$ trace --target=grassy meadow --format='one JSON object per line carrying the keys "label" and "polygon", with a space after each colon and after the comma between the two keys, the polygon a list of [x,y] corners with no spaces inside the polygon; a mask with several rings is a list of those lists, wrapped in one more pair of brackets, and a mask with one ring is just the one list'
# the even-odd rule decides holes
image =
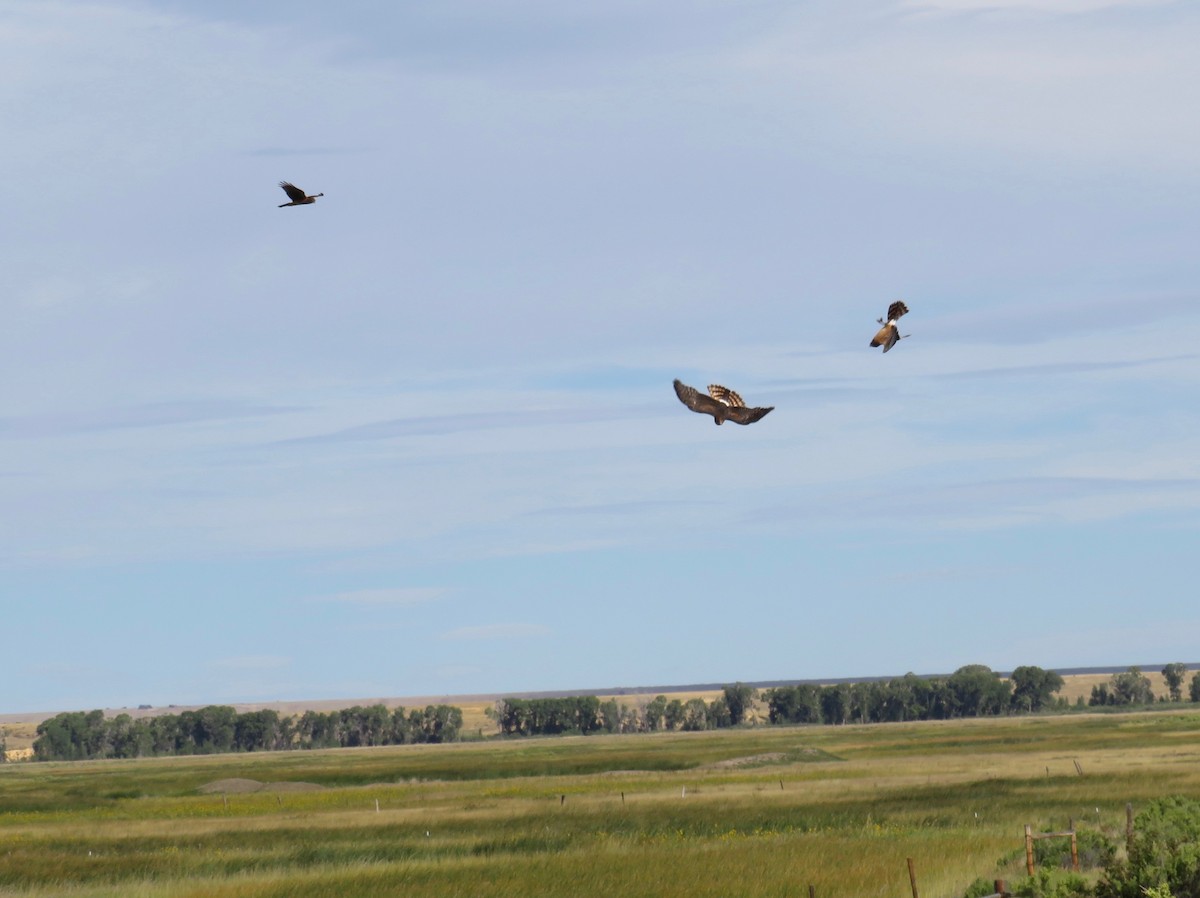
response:
{"label": "grassy meadow", "polygon": [[1122,839],[1126,806],[1175,792],[1200,797],[1200,713],[1195,710],[836,727],[765,727],[696,733],[551,738],[462,744],[66,763],[31,763],[0,766],[0,895],[45,896],[488,896],[805,896],[810,883],[821,898],[910,895],[906,858],[913,857],[924,898],[956,897],[977,876],[1018,880],[1024,869],[1019,859],[997,868],[1000,858],[1021,855],[1025,823],[1039,830],[1066,828],[1070,819]]}

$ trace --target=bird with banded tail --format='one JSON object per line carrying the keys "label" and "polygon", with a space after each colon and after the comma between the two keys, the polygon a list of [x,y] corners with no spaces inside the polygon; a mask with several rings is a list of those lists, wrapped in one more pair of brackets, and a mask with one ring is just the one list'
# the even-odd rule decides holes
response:
{"label": "bird with banded tail", "polygon": [[754,423],[772,411],[774,407],[747,407],[739,394],[721,385],[711,383],[708,387],[708,395],[702,394],[694,388],[674,379],[675,392],[682,403],[694,412],[711,415],[714,419],[715,424],[720,425],[727,420],[743,425]]}
{"label": "bird with banded tail", "polygon": [[285,192],[291,201],[277,206],[281,208],[288,206],[296,206],[315,203],[316,199],[324,195],[322,192],[311,196],[305,194],[305,191],[286,181],[282,181],[278,184]]}
{"label": "bird with banded tail", "polygon": [[[884,354],[895,345],[902,337],[899,333],[898,326],[898,319],[910,311],[902,301],[896,301],[891,303],[888,309],[886,322],[882,317],[876,320],[883,326],[872,339],[869,345],[873,347],[882,346]],[[902,335],[906,338],[912,335]]]}

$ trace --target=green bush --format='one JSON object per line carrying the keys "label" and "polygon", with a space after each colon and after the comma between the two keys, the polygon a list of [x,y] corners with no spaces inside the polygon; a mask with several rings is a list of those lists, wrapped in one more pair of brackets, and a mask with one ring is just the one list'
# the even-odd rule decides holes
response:
{"label": "green bush", "polygon": [[1077,874],[1068,871],[1043,869],[1036,872],[1034,876],[1026,878],[1016,885],[1013,894],[1022,898],[1089,898],[1094,894],[1087,881]]}
{"label": "green bush", "polygon": [[995,894],[994,881],[979,877],[970,884],[964,893],[963,898],[982,898]]}
{"label": "green bush", "polygon": [[[1080,869],[1096,869],[1108,866],[1115,858],[1116,846],[1112,840],[1097,830],[1076,830],[1076,840]],[[1037,840],[1034,844],[1034,857],[1037,867],[1069,868],[1071,864],[1070,837],[1058,838]]]}
{"label": "green bush", "polygon": [[1154,800],[1135,818],[1133,838],[1128,859],[1110,865],[1096,889],[1097,898],[1142,898],[1152,890],[1157,890],[1158,895],[1200,896],[1200,801],[1179,796]]}

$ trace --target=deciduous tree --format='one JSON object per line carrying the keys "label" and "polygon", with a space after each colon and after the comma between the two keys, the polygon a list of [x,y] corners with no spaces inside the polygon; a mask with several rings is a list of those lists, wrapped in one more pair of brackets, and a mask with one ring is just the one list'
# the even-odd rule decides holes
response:
{"label": "deciduous tree", "polygon": [[1149,679],[1142,674],[1140,668],[1134,666],[1122,673],[1114,674],[1111,681],[1110,692],[1113,704],[1121,705],[1134,704],[1149,704],[1155,700]]}
{"label": "deciduous tree", "polygon": [[1182,687],[1187,669],[1185,664],[1178,662],[1168,664],[1161,670],[1166,682],[1171,700],[1178,703],[1182,700]]}
{"label": "deciduous tree", "polygon": [[1015,710],[1033,712],[1041,710],[1049,706],[1053,700],[1053,695],[1063,687],[1064,681],[1060,675],[1052,671],[1045,670],[1037,666],[1020,666],[1013,671],[1010,677],[1012,688],[1011,704]]}
{"label": "deciduous tree", "polygon": [[757,690],[740,682],[723,687],[723,696],[725,705],[728,711],[732,726],[744,723],[748,714],[752,709],[758,694]]}

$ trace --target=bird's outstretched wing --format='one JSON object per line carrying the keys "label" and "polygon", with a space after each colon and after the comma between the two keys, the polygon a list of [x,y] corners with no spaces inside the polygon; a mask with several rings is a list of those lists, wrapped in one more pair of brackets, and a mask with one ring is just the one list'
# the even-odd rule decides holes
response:
{"label": "bird's outstretched wing", "polygon": [[897,320],[909,311],[906,305],[901,301],[895,301],[890,304],[888,308],[887,317],[889,321]]}
{"label": "bird's outstretched wing", "polygon": [[714,399],[729,407],[744,407],[745,404],[741,396],[734,391],[718,384],[710,384],[708,387],[708,393]]}
{"label": "bird's outstretched wing", "polygon": [[304,191],[289,182],[282,181],[278,184],[285,192],[291,201],[296,202],[302,202],[306,197]]}
{"label": "bird's outstretched wing", "polygon": [[747,425],[755,422],[759,420],[774,409],[774,407],[763,407],[749,408],[742,406],[728,410],[727,418],[732,421],[741,425]]}
{"label": "bird's outstretched wing", "polygon": [[711,415],[719,426],[724,420],[730,420],[743,425],[752,423],[759,420],[774,408],[747,408],[737,393],[719,385],[709,385],[709,395],[704,394],[676,379],[674,383],[675,392],[681,401],[692,411]]}
{"label": "bird's outstretched wing", "polygon": [[683,383],[675,378],[674,383],[675,392],[682,403],[694,412],[713,415],[725,411],[724,404],[708,395],[702,394],[694,388]]}

